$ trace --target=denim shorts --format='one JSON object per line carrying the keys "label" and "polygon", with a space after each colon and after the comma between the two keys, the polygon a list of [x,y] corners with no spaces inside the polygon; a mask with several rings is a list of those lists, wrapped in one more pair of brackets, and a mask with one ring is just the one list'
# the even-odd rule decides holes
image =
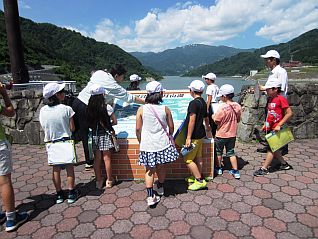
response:
{"label": "denim shorts", "polygon": [[234,148],[235,148],[236,137],[226,138],[218,138],[218,136],[215,140],[215,144],[217,156],[222,156],[223,154],[224,146],[226,150],[226,156],[228,157],[235,156]]}
{"label": "denim shorts", "polygon": [[2,176],[10,174],[12,171],[12,160],[11,151],[11,147],[10,143],[6,140],[0,140],[0,176]]}

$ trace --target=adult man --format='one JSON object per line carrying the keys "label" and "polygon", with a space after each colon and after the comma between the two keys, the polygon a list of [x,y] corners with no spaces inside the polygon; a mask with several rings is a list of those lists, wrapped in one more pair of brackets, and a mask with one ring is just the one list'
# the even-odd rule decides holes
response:
{"label": "adult man", "polygon": [[[280,66],[280,54],[275,50],[269,50],[265,55],[261,55],[261,57],[265,59],[265,63],[267,67],[271,70],[269,77],[268,75],[268,80],[271,80],[275,78],[279,80],[281,84],[281,89],[282,93],[280,94],[285,97],[287,96],[288,86],[288,78],[286,70]],[[260,90],[266,91],[265,90],[264,86],[260,86]]]}

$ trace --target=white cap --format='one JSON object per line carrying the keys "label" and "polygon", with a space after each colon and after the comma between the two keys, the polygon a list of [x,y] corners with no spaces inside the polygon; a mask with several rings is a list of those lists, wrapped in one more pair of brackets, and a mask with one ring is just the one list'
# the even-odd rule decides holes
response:
{"label": "white cap", "polygon": [[156,81],[153,81],[149,82],[146,86],[146,91],[151,94],[152,93],[157,93],[161,92],[165,90],[162,86],[161,83],[160,83]]}
{"label": "white cap", "polygon": [[136,74],[134,74],[130,75],[130,78],[129,78],[131,82],[141,81],[139,80],[143,79]]}
{"label": "white cap", "polygon": [[219,92],[217,96],[217,97],[224,96],[234,93],[234,88],[233,86],[229,84],[224,84],[226,85],[222,85],[219,90]]}
{"label": "white cap", "polygon": [[277,78],[272,78],[270,79],[269,79],[266,83],[264,87],[265,89],[269,89],[274,87],[276,88],[281,87],[281,81]]}
{"label": "white cap", "polygon": [[205,75],[202,75],[202,78],[204,79],[208,78],[206,79],[215,80],[216,79],[216,75],[213,73],[209,73]]}
{"label": "white cap", "polygon": [[262,58],[268,58],[273,57],[279,59],[280,58],[280,54],[275,50],[269,50],[265,55],[261,55]]}
{"label": "white cap", "polygon": [[89,89],[90,94],[93,95],[97,95],[104,94],[105,92],[105,88],[97,84],[93,84]]}
{"label": "white cap", "polygon": [[193,91],[198,92],[203,92],[205,88],[205,84],[201,81],[199,80],[195,80],[193,81],[192,81],[188,87],[190,89]]}
{"label": "white cap", "polygon": [[51,97],[62,90],[63,89],[65,88],[65,83],[60,84],[56,83],[49,83],[45,85],[43,89],[43,96],[46,100],[47,99]]}

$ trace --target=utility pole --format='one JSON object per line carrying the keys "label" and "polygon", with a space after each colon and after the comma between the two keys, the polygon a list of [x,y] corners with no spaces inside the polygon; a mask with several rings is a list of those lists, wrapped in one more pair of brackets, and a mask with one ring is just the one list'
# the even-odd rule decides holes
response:
{"label": "utility pole", "polygon": [[14,83],[29,83],[29,76],[28,71],[25,64],[23,51],[22,40],[21,36],[19,18],[18,5],[17,0],[3,0],[4,6],[4,12],[7,37],[10,58],[12,78]]}

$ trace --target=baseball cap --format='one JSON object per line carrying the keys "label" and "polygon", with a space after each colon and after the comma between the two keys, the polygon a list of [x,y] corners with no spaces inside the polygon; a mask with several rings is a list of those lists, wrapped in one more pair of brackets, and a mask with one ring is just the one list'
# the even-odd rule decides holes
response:
{"label": "baseball cap", "polygon": [[273,57],[279,59],[280,58],[280,54],[275,50],[269,50],[265,55],[261,55],[262,58],[268,58]]}
{"label": "baseball cap", "polygon": [[132,74],[132,76],[131,74],[129,78],[131,82],[141,81],[139,80],[143,79],[136,74]]}
{"label": "baseball cap", "polygon": [[51,97],[65,88],[65,83],[60,84],[56,83],[49,83],[45,85],[43,89],[43,96],[46,100],[47,99]]}
{"label": "baseball cap", "polygon": [[146,91],[151,94],[152,93],[157,93],[161,92],[165,90],[162,86],[161,83],[160,83],[156,81],[153,81],[149,82],[146,86]]}
{"label": "baseball cap", "polygon": [[205,85],[202,81],[198,80],[193,80],[195,81],[192,81],[188,87],[190,89],[193,91],[199,92],[203,92],[205,87]]}
{"label": "baseball cap", "polygon": [[213,73],[209,73],[205,75],[202,75],[202,78],[204,79],[208,78],[206,79],[215,80],[216,79],[216,75]]}
{"label": "baseball cap", "polygon": [[265,89],[269,89],[275,87],[275,88],[280,87],[281,87],[281,83],[279,79],[277,78],[272,78],[270,79],[266,82],[266,83],[264,87]]}
{"label": "baseball cap", "polygon": [[229,84],[224,84],[226,85],[222,85],[219,90],[219,92],[217,96],[217,97],[224,96],[234,93],[234,88],[233,86]]}
{"label": "baseball cap", "polygon": [[97,95],[104,94],[105,92],[105,88],[97,84],[93,84],[89,89],[90,94],[93,95]]}

